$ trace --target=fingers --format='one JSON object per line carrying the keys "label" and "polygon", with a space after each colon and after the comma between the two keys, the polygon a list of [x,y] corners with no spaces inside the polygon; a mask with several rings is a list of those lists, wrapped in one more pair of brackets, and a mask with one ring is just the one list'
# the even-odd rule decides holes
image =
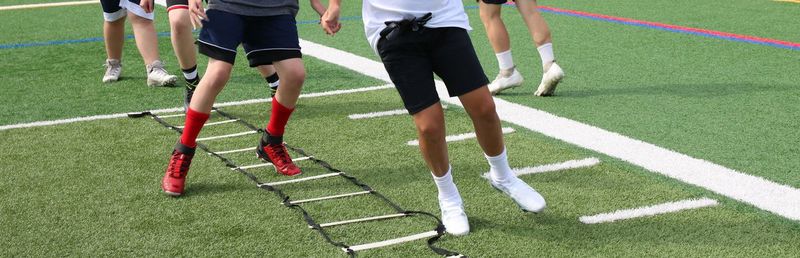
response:
{"label": "fingers", "polygon": [[192,24],[194,30],[195,29],[202,27],[202,20],[209,20],[207,16],[203,7],[202,0],[191,0],[189,4],[190,18]]}
{"label": "fingers", "polygon": [[140,5],[145,12],[148,13],[152,13],[153,11],[153,2],[150,0],[142,0],[140,4]]}

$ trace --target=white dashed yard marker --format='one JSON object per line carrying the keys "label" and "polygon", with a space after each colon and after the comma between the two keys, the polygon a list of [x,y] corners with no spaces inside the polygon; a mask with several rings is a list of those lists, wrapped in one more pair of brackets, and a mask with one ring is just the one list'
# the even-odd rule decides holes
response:
{"label": "white dashed yard marker", "polygon": [[635,218],[646,217],[662,214],[669,213],[698,208],[715,206],[719,204],[716,200],[705,198],[699,199],[692,199],[666,203],[631,209],[625,209],[612,212],[580,217],[579,221],[585,224],[591,224],[606,223]]}
{"label": "white dashed yard marker", "polygon": [[[469,133],[465,133],[463,134],[446,136],[446,142],[452,142],[464,140],[469,139],[476,138],[476,134],[473,132]],[[513,128],[507,127],[502,128],[502,134],[507,134],[511,133],[515,131]],[[416,140],[412,140],[407,142],[407,145],[414,146],[418,146],[420,141]]]}
{"label": "white dashed yard marker", "polygon": [[[571,160],[559,163],[555,163],[536,166],[531,167],[517,168],[512,169],[517,176],[531,174],[550,172],[566,170],[593,166],[597,165],[602,162],[597,158],[591,157],[593,158],[589,158],[577,160]],[[488,173],[484,173],[483,176],[484,178],[488,178]]]}

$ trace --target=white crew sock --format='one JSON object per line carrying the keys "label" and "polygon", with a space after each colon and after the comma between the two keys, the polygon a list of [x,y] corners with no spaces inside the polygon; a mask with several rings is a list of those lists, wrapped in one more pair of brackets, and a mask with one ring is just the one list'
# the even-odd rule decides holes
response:
{"label": "white crew sock", "polygon": [[490,169],[489,174],[491,179],[496,182],[504,182],[511,178],[515,176],[509,165],[505,147],[502,153],[496,156],[492,157],[484,154],[490,165]]}
{"label": "white crew sock", "polygon": [[543,69],[546,71],[549,67],[555,60],[552,43],[547,43],[538,47],[537,49],[540,55],[542,62]]}
{"label": "white crew sock", "polygon": [[[438,197],[441,204],[449,206],[461,206],[462,200],[460,195],[455,184],[454,184],[451,172],[451,167],[449,167],[447,173],[441,177],[438,177],[432,174],[433,178],[438,190]],[[450,207],[439,207],[445,209]]]}
{"label": "white crew sock", "polygon": [[510,49],[508,50],[500,53],[496,53],[496,57],[498,61],[499,67],[501,71],[506,71],[511,69],[514,68],[514,64],[512,54]]}
{"label": "white crew sock", "polygon": [[[195,67],[188,69],[182,71],[183,74],[185,79],[188,80],[192,80],[196,78],[197,78],[198,73],[197,72],[196,65]],[[186,71],[189,70],[191,71]]]}

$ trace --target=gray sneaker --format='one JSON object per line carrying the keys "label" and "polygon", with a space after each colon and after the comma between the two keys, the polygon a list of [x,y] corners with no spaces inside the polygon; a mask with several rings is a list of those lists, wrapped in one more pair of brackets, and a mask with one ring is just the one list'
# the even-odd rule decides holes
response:
{"label": "gray sneaker", "polygon": [[147,82],[148,86],[155,87],[170,86],[174,86],[177,80],[177,76],[169,74],[164,68],[163,64],[160,60],[156,60],[151,64],[146,66],[147,72]]}
{"label": "gray sneaker", "polygon": [[109,83],[113,82],[118,81],[121,74],[121,70],[122,68],[120,60],[116,59],[107,59],[104,65],[106,68],[106,70],[102,80],[105,83]]}

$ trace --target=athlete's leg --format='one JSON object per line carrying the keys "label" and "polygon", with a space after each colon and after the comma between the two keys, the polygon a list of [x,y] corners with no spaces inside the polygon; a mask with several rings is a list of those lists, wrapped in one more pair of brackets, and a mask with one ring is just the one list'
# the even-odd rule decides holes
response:
{"label": "athlete's leg", "polygon": [[190,69],[197,66],[196,49],[194,43],[195,39],[192,33],[192,26],[190,21],[188,9],[178,8],[173,8],[168,11],[171,33],[171,41],[181,69],[184,70]]}
{"label": "athlete's leg", "polygon": [[125,24],[125,18],[124,16],[114,21],[105,21],[103,30],[104,34],[104,39],[105,47],[107,55],[107,59],[120,60],[124,44]]}
{"label": "athlete's leg", "polygon": [[516,69],[511,52],[509,36],[501,16],[502,6],[501,2],[505,1],[479,0],[479,6],[480,16],[486,30],[487,35],[495,53],[498,63],[499,70],[498,74],[492,82],[488,85],[491,93],[496,94],[504,90],[520,86],[524,80],[522,76]]}
{"label": "athlete's leg", "polygon": [[273,65],[258,65],[257,69],[261,75],[266,81],[269,88],[271,97],[275,97],[278,88],[280,84],[279,80],[279,76]]}
{"label": "athlete's leg", "polygon": [[157,34],[152,20],[139,16],[129,11],[129,17],[133,30],[137,47],[144,61],[145,65],[151,65],[154,61],[159,60],[159,55]]}
{"label": "athlete's leg", "polygon": [[501,17],[501,13],[502,5],[498,4],[487,3],[483,1],[479,1],[479,9],[480,17],[486,30],[487,36],[496,54],[510,50],[510,42],[508,33],[504,23]]}

